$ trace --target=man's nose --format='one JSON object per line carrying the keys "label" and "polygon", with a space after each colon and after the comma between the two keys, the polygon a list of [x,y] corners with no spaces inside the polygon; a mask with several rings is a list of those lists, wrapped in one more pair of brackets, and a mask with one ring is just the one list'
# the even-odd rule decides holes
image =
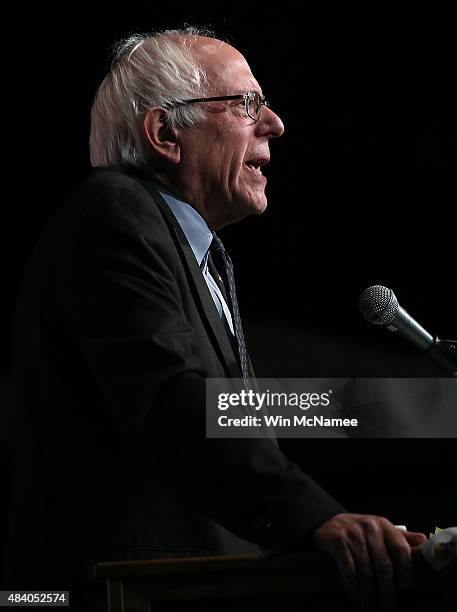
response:
{"label": "man's nose", "polygon": [[269,107],[263,106],[261,116],[257,123],[262,135],[267,134],[271,138],[280,137],[284,132],[284,125],[282,121],[278,115]]}

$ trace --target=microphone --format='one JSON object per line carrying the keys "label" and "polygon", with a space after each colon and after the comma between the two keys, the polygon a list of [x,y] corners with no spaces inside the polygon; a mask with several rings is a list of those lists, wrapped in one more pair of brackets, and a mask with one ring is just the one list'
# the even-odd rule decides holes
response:
{"label": "microphone", "polygon": [[400,306],[394,292],[389,288],[379,285],[373,285],[363,291],[359,300],[359,308],[365,320],[370,323],[383,326],[404,338],[416,348],[425,352],[428,356],[455,376],[457,376],[457,342],[442,340],[427,331],[404,309]]}

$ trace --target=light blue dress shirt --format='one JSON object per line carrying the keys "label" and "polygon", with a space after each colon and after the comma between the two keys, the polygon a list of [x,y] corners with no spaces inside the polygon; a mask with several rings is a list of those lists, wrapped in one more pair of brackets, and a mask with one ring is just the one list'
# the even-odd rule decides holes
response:
{"label": "light blue dress shirt", "polygon": [[233,335],[234,333],[233,324],[230,311],[222,294],[217,284],[208,269],[208,255],[213,236],[211,231],[204,220],[194,208],[186,202],[178,198],[160,186],[158,190],[164,200],[171,210],[184,233],[195,256],[208,287],[217,310],[221,319],[225,318]]}

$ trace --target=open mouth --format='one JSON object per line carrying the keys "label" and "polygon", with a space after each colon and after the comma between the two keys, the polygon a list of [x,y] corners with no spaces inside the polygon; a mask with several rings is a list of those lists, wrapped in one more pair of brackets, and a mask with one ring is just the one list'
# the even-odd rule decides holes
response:
{"label": "open mouth", "polygon": [[257,175],[259,176],[263,176],[262,169],[262,167],[266,165],[267,164],[269,160],[267,159],[255,159],[257,160],[252,160],[245,162],[245,165],[253,172]]}

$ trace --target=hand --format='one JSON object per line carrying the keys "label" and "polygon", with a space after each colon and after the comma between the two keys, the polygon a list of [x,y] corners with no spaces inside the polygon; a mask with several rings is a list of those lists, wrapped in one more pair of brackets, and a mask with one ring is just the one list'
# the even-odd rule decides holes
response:
{"label": "hand", "polygon": [[319,527],[312,536],[312,542],[316,549],[330,555],[337,563],[347,594],[352,601],[361,602],[365,610],[374,610],[378,604],[380,608],[387,608],[394,605],[396,588],[407,588],[411,581],[411,548],[421,544],[427,539],[422,533],[401,531],[386,519],[377,516],[342,513],[334,517]]}

